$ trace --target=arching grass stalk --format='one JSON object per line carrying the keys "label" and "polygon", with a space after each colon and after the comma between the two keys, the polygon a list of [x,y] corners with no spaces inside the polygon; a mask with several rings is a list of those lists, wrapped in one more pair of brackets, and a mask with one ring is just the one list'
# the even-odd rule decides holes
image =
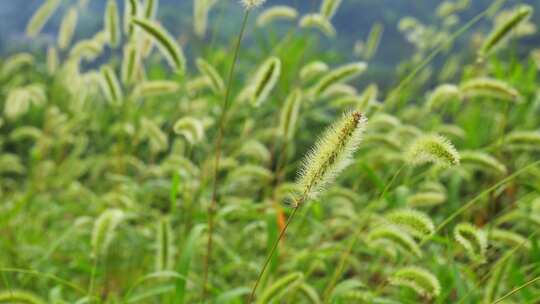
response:
{"label": "arching grass stalk", "polygon": [[499,303],[503,301],[514,294],[527,287],[540,280],[540,276],[539,276],[535,278],[514,289],[506,294],[502,297],[496,300],[496,301],[492,303],[495,304]]}
{"label": "arching grass stalk", "polygon": [[358,146],[362,138],[367,122],[366,117],[361,113],[354,111],[343,114],[342,118],[329,127],[304,159],[302,167],[299,172],[299,178],[297,182],[301,194],[295,201],[294,208],[284,227],[275,241],[266,259],[249,296],[248,303],[252,302],[254,298],[256,290],[266,269],[276,250],[278,245],[285,234],[290,224],[294,218],[299,208],[308,200],[316,198],[325,187],[332,183],[342,170],[344,170],[351,162],[352,157]]}
{"label": "arching grass stalk", "polygon": [[95,281],[97,268],[98,264],[98,257],[95,257],[91,273],[90,281],[89,283],[87,295],[88,298],[92,298],[92,297],[94,290]]}
{"label": "arching grass stalk", "polygon": [[270,251],[266,258],[261,270],[258,276],[254,286],[251,292],[247,303],[250,303],[254,300],[255,292],[264,274],[267,267],[272,259],[279,244],[283,238],[290,224],[294,218],[298,210],[301,205],[302,199],[300,199],[294,207],[292,212],[288,218],[276,241],[274,242]]}
{"label": "arching grass stalk", "polygon": [[210,205],[208,209],[208,233],[207,250],[204,263],[203,286],[203,298],[206,298],[208,277],[212,248],[214,221],[214,216],[217,206],[217,191],[218,177],[223,139],[225,131],[225,124],[230,103],[230,99],[235,68],[238,60],[240,47],[245,31],[251,8],[246,6],[240,31],[237,40],[234,52],[232,63],[229,71],[227,87],[225,93],[224,101],[219,123],[219,130],[216,138],[215,147],[215,154],[213,178],[212,196]]}

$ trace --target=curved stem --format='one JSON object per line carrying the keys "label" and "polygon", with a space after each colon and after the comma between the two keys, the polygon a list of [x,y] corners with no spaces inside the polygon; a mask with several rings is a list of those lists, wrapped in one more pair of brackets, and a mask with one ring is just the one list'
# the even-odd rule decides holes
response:
{"label": "curved stem", "polygon": [[351,255],[352,250],[358,239],[357,233],[355,233],[351,239],[347,248],[343,253],[340,258],[338,266],[333,274],[330,282],[323,294],[322,303],[328,303],[331,294],[335,286],[337,281],[343,270],[346,265],[347,258]]}
{"label": "curved stem", "polygon": [[517,287],[502,297],[496,300],[493,304],[499,303],[501,302],[512,295],[518,292],[522,289],[540,280],[540,276],[539,276],[535,278],[518,287]]}
{"label": "curved stem", "polygon": [[94,260],[94,263],[92,269],[91,277],[88,290],[88,297],[90,300],[93,296],[93,291],[95,283],[95,279],[97,268],[99,256],[96,256]]}
{"label": "curved stem", "polygon": [[254,298],[256,290],[265,272],[265,271],[269,264],[278,246],[285,234],[290,224],[294,218],[296,214],[298,209],[300,208],[300,204],[297,204],[294,208],[285,225],[283,229],[274,243],[268,255],[267,256],[262,268],[252,289],[249,298],[247,302],[248,304],[252,302]]}
{"label": "curved stem", "polygon": [[250,11],[246,9],[243,19],[241,28],[239,33],[234,52],[232,64],[229,72],[227,88],[224,99],[224,104],[220,118],[219,129],[216,141],[216,148],[214,165],[213,186],[211,203],[208,209],[208,229],[209,227],[208,235],[207,250],[204,263],[203,286],[203,299],[206,297],[208,276],[210,265],[210,258],[212,250],[214,219],[214,214],[217,208],[217,199],[218,177],[223,139],[225,131],[225,124],[227,117],[227,113],[230,103],[230,98],[235,68],[238,60],[240,47],[241,45]]}

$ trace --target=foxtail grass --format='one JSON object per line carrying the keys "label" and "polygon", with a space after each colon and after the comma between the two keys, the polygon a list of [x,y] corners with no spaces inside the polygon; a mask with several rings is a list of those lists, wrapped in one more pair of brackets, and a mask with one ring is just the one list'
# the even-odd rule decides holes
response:
{"label": "foxtail grass", "polygon": [[342,118],[337,121],[327,129],[317,142],[312,150],[307,154],[299,171],[299,176],[297,182],[299,193],[294,200],[293,209],[278,237],[273,244],[264,262],[248,299],[248,304],[254,300],[257,288],[280,242],[286,233],[298,210],[306,201],[314,199],[321,193],[323,189],[334,181],[337,177],[351,162],[353,155],[361,141],[367,122],[367,118],[360,112],[352,111],[344,114]]}

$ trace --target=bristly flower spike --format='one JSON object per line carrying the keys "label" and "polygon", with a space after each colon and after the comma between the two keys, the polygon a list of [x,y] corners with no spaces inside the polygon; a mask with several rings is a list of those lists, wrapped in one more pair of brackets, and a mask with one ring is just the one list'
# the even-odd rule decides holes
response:
{"label": "bristly flower spike", "polygon": [[303,166],[300,172],[298,182],[299,187],[302,193],[302,197],[313,199],[328,184],[332,182],[339,173],[349,165],[353,154],[356,150],[362,138],[367,122],[365,115],[356,111],[345,113],[342,118],[326,130],[323,136],[318,140],[313,149],[306,157],[303,162]]}
{"label": "bristly flower spike", "polygon": [[241,4],[243,5],[246,10],[251,10],[260,6],[263,5],[266,0],[241,0]]}
{"label": "bristly flower spike", "polygon": [[362,138],[367,122],[365,115],[357,111],[351,111],[344,114],[342,118],[327,129],[323,135],[317,142],[312,150],[307,155],[303,162],[297,183],[298,188],[301,195],[295,202],[294,208],[269,252],[248,299],[247,303],[251,303],[263,275],[278,245],[284,236],[297,211],[306,200],[315,198],[327,184],[331,183],[341,171],[347,167]]}
{"label": "bristly flower spike", "polygon": [[449,140],[439,135],[435,135],[427,134],[415,140],[408,149],[406,156],[408,162],[413,165],[418,165],[430,162],[448,167],[459,165],[460,161],[460,155]]}

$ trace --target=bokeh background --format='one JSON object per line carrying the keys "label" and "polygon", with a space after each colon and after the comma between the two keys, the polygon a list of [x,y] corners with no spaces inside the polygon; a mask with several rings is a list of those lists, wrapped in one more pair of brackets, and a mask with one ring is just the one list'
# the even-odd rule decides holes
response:
{"label": "bokeh background", "polygon": [[[413,54],[415,48],[398,30],[399,20],[406,16],[412,16],[426,25],[436,24],[441,19],[437,17],[436,8],[443,1],[421,0],[344,0],[333,22],[338,32],[337,41],[333,39],[324,41],[318,45],[322,48],[326,46],[335,51],[335,56],[353,56],[354,52],[349,51],[359,42],[366,39],[373,24],[380,21],[384,26],[384,33],[376,56],[372,59],[370,73],[374,73],[381,82],[395,74],[395,66]],[[24,50],[38,50],[55,41],[58,28],[65,10],[59,9],[51,21],[46,26],[40,38],[31,40],[24,36],[26,24],[43,0],[30,0],[8,1],[0,1],[0,53],[5,55]],[[193,0],[160,0],[158,19],[185,44],[186,51],[190,53],[190,43],[193,24],[192,20]],[[212,10],[210,17],[210,37],[215,34],[219,38],[229,40],[240,22],[241,12],[240,6],[230,5],[239,2],[239,0],[219,0],[216,8]],[[75,40],[90,37],[102,28],[102,13],[107,0],[89,0],[88,12],[81,16],[76,32]],[[302,13],[317,11],[321,0],[267,0],[265,6],[280,4],[293,5]],[[472,0],[469,8],[458,15],[460,23],[465,23],[493,3],[493,0]],[[540,45],[540,32],[521,38],[520,43],[524,50]],[[535,11],[540,11],[540,0],[507,0],[505,6],[510,7],[521,3],[527,3],[535,7]],[[454,47],[465,49],[471,37],[467,35]],[[488,32],[491,27],[491,22],[487,21],[477,26]],[[531,21],[535,24],[540,24],[540,14],[535,14]],[[67,7],[77,0],[65,0],[63,5]],[[352,58],[334,58],[339,61]],[[339,49],[348,51],[339,53]],[[123,0],[118,3],[123,6]]]}

